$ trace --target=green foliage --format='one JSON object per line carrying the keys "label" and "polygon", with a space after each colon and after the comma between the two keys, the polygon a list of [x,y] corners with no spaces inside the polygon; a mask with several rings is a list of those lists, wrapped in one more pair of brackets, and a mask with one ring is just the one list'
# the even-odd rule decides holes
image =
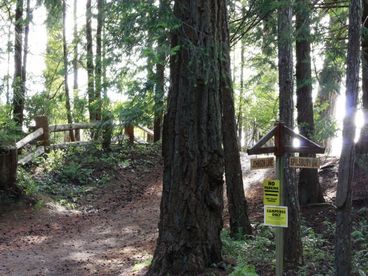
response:
{"label": "green foliage", "polygon": [[20,136],[20,130],[18,126],[16,124],[11,118],[10,113],[11,115],[11,110],[10,106],[0,106],[0,148],[5,148],[7,147],[15,144],[16,140],[18,140]]}
{"label": "green foliage", "polygon": [[17,185],[20,186],[27,196],[32,196],[36,195],[39,191],[39,186],[37,182],[27,170],[23,169],[24,168],[19,167],[17,173]]}

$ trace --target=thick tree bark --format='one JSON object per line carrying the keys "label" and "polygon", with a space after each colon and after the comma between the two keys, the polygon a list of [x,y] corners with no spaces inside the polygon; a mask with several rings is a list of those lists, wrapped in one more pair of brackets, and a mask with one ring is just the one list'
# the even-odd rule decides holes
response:
{"label": "thick tree bark", "polygon": [[175,0],[174,15],[183,24],[172,32],[172,47],[180,46],[177,55],[171,57],[171,85],[168,102],[168,112],[164,120],[163,143],[164,168],[163,189],[159,227],[159,236],[151,267],[147,275],[197,275],[203,271],[212,264],[222,261],[220,232],[222,228],[223,194],[223,157],[221,127],[221,90],[220,86],[222,53],[220,48],[222,32],[226,18],[226,0],[205,0],[183,1]]}
{"label": "thick tree bark", "polygon": [[97,19],[96,44],[96,53],[95,80],[95,87],[96,115],[96,120],[99,121],[101,120],[102,106],[102,100],[101,96],[102,92],[102,32],[104,20],[104,0],[98,0],[97,3],[97,8],[98,12]]}
{"label": "thick tree bark", "polygon": [[20,126],[22,126],[24,118],[24,113],[23,115],[24,107],[24,88],[22,85],[22,62],[23,40],[23,0],[16,0],[15,21],[15,33],[14,38],[15,36],[14,47],[14,68],[13,91],[13,118],[16,123]]}
{"label": "thick tree bark", "polygon": [[[293,73],[292,36],[292,10],[290,1],[283,1],[280,5],[278,12],[278,56],[279,78],[279,89],[280,93],[279,100],[279,106],[280,120],[292,129],[293,125],[293,110],[294,106],[293,99]],[[295,174],[292,169],[285,167],[283,172],[284,176],[283,191],[285,200],[284,204],[288,207],[288,218],[289,224],[284,233],[284,259],[286,267],[291,268],[295,268],[302,263],[302,246],[300,232],[300,221],[298,195],[297,186],[295,182]],[[290,143],[290,140],[283,142]],[[286,159],[283,164],[287,164]],[[281,158],[287,159],[286,156]]]}
{"label": "thick tree bark", "polygon": [[[225,17],[225,23],[222,24],[222,55],[221,59],[220,76],[221,78],[220,87],[222,91],[222,126],[225,166],[225,173],[227,193],[230,222],[230,232],[233,237],[238,237],[244,234],[251,234],[252,230],[247,213],[247,204],[244,193],[242,174],[240,159],[239,149],[237,141],[235,113],[232,84],[230,70],[230,49],[227,17]],[[225,10],[224,14],[227,14]]]}
{"label": "thick tree bark", "polygon": [[[313,140],[314,130],[314,118],[312,92],[311,56],[311,45],[310,41],[311,37],[310,28],[310,22],[311,0],[298,0],[296,4],[296,29],[297,33],[296,42],[296,81],[297,87],[296,91],[297,95],[297,120],[300,133],[306,137]],[[301,169],[299,176],[299,201],[302,206],[311,203],[317,203],[324,202],[322,191],[319,182],[318,173],[317,169]],[[303,157],[315,157],[315,154],[299,154]]]}
{"label": "thick tree bark", "polygon": [[[167,43],[167,34],[163,29],[157,42],[157,51],[158,61],[156,65],[155,90],[155,94],[154,98],[155,102],[154,111],[154,142],[160,141],[161,137],[161,131],[163,115],[164,103],[164,94],[165,72],[165,64],[166,56],[164,52],[164,48]],[[159,18],[163,18],[168,9],[170,8],[167,0],[160,0],[159,13]]]}
{"label": "thick tree bark", "polygon": [[9,148],[7,149],[0,149],[0,176],[1,174],[0,181],[0,203],[2,197],[10,197],[17,198],[22,195],[22,192],[16,184],[17,159],[17,149],[13,148]]}
{"label": "thick tree bark", "polygon": [[362,107],[363,111],[364,123],[361,131],[361,135],[358,142],[356,146],[357,152],[359,154],[368,154],[368,1],[364,0],[362,1],[363,7],[363,12],[362,21],[363,27],[361,48],[362,52],[361,56],[362,60],[362,89],[363,93],[362,98]]}
{"label": "thick tree bark", "polygon": [[92,31],[91,20],[92,22],[92,17],[91,0],[87,0],[86,7],[86,38],[87,42],[86,49],[87,63],[88,85],[87,91],[88,97],[88,106],[89,112],[90,122],[94,122],[96,119],[95,93],[94,80],[94,73],[93,52]]}
{"label": "thick tree bark", "polygon": [[[67,120],[69,124],[73,123],[71,107],[70,101],[70,97],[68,81],[68,52],[66,38],[66,0],[63,0],[62,4],[63,14],[63,53],[64,73],[64,82],[65,100],[65,104],[67,116]],[[72,128],[69,132],[70,141],[75,141],[74,134]]]}
{"label": "thick tree bark", "polygon": [[337,187],[336,204],[337,208],[336,221],[335,267],[337,276],[351,275],[352,265],[351,238],[352,220],[351,222],[352,192],[352,179],[354,174],[355,146],[354,142],[356,126],[354,121],[356,110],[359,87],[360,46],[361,32],[361,0],[352,0],[350,5],[349,14],[349,22],[348,45],[346,77],[346,99],[345,108],[346,112],[343,124],[343,145],[339,165],[338,182]]}

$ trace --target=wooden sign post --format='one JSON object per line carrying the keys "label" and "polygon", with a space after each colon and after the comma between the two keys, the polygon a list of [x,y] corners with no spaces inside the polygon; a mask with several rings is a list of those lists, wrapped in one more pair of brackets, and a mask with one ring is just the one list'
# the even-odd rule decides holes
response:
{"label": "wooden sign post", "polygon": [[[280,195],[279,206],[270,210],[270,212],[280,213],[286,212],[286,219],[287,217],[287,206],[284,206],[286,199],[283,185],[284,179],[284,168],[290,164],[284,163],[287,158],[287,154],[292,153],[324,153],[325,149],[302,135],[296,133],[281,122],[278,122],[274,128],[267,134],[252,148],[247,151],[248,155],[252,155],[268,153],[273,153],[276,157],[276,175],[279,182],[279,187],[278,191]],[[284,258],[284,237],[283,233],[285,225],[280,223],[280,227],[273,224],[275,228],[276,244],[276,276],[283,276]],[[299,138],[301,142],[301,147],[294,147],[290,144],[286,144],[286,134],[292,138]],[[263,147],[273,136],[275,143],[273,147]]]}

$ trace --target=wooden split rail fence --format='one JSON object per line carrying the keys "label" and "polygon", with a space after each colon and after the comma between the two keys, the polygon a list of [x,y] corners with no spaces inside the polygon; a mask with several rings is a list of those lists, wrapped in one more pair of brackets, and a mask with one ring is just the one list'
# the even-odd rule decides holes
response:
{"label": "wooden split rail fence", "polygon": [[[34,127],[34,131],[16,143],[16,151],[18,151],[35,140],[39,141],[39,146],[37,146],[35,150],[23,156],[18,159],[18,165],[24,165],[33,160],[44,153],[50,148],[54,148],[63,147],[70,145],[85,144],[90,142],[72,142],[68,143],[58,144],[51,145],[49,137],[51,132],[64,132],[72,130],[89,129],[93,129],[102,126],[101,122],[89,123],[78,123],[58,125],[48,125],[48,118],[45,116],[39,116],[35,118],[36,126]],[[147,142],[153,142],[153,131],[145,127],[141,126],[135,126],[140,129],[146,134],[146,138]],[[134,142],[135,139],[134,134],[134,126],[125,127],[125,135],[129,137],[130,142]],[[113,127],[118,126],[122,127],[122,124],[114,124]]]}

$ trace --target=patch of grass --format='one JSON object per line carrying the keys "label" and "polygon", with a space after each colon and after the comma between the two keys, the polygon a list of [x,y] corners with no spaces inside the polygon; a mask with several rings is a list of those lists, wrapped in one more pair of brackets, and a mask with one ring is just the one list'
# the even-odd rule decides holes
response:
{"label": "patch of grass", "polygon": [[147,267],[151,264],[152,260],[152,257],[149,258],[143,261],[135,263],[132,269],[132,272],[136,272],[135,273],[139,272],[143,269]]}

